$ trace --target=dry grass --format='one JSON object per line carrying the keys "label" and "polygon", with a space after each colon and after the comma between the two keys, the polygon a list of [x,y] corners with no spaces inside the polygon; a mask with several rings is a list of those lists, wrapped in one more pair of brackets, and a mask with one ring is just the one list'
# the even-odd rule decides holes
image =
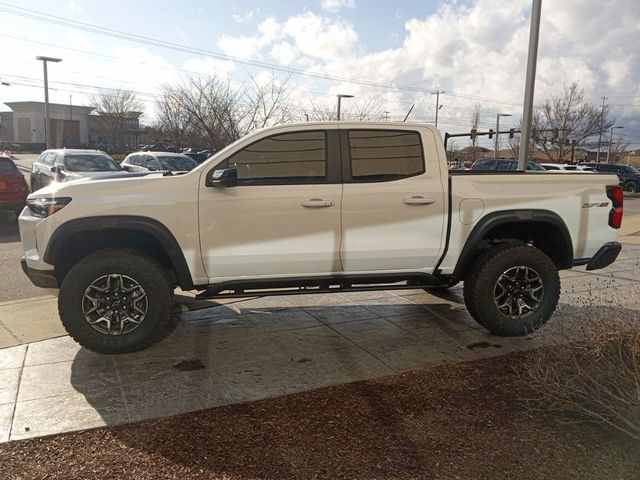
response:
{"label": "dry grass", "polygon": [[586,319],[585,328],[578,338],[561,338],[559,344],[543,348],[528,357],[520,376],[530,387],[535,394],[527,401],[528,406],[536,410],[561,412],[565,419],[577,419],[597,422],[613,428],[640,442],[640,323],[634,315],[625,310],[610,308],[599,314],[599,318]]}

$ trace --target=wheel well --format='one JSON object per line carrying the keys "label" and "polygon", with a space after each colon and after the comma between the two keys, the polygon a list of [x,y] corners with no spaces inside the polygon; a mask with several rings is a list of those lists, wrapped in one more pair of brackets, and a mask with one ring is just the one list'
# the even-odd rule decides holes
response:
{"label": "wheel well", "polygon": [[58,254],[55,260],[55,268],[56,276],[60,284],[69,270],[79,261],[85,257],[101,249],[119,247],[137,251],[156,259],[167,271],[170,281],[176,285],[177,277],[170,258],[160,241],[148,232],[116,228],[84,231],[78,232],[65,239],[64,246]]}
{"label": "wheel well", "polygon": [[573,255],[571,243],[567,244],[567,240],[564,233],[559,226],[549,222],[537,221],[531,221],[522,223],[507,223],[498,225],[490,229],[483,237],[478,249],[483,249],[497,243],[513,242],[522,243],[530,243],[545,253],[554,263],[560,269],[571,268],[573,263]]}

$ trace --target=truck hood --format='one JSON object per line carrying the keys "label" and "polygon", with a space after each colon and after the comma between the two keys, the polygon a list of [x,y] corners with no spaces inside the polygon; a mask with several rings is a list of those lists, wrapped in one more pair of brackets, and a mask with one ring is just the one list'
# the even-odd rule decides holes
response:
{"label": "truck hood", "polygon": [[165,178],[171,178],[171,176],[167,176],[160,172],[146,172],[134,173],[123,171],[117,172],[98,172],[90,176],[84,176],[74,179],[69,179],[64,182],[53,182],[47,186],[29,195],[29,198],[72,196],[75,193],[88,194],[95,184],[95,190],[112,189],[115,195],[119,187],[135,188],[137,186],[152,180],[161,181]]}

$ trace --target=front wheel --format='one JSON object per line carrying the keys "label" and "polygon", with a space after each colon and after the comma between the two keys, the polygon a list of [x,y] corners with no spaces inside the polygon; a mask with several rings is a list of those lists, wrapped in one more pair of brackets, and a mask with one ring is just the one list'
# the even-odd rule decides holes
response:
{"label": "front wheel", "polygon": [[464,297],[468,310],[475,320],[494,334],[502,336],[521,336],[532,332],[546,323],[556,308],[560,292],[560,281],[557,268],[548,256],[533,246],[514,244],[491,248],[479,255],[467,273],[464,284]]}
{"label": "front wheel", "polygon": [[637,193],[638,191],[638,184],[634,181],[630,181],[626,183],[624,187],[624,190],[631,193]]}
{"label": "front wheel", "polygon": [[61,285],[58,300],[59,313],[63,324],[69,335],[83,347],[99,353],[126,353],[141,350],[150,346],[164,337],[175,324],[172,311],[173,289],[162,266],[152,258],[131,250],[105,249],[87,256],[70,269]]}

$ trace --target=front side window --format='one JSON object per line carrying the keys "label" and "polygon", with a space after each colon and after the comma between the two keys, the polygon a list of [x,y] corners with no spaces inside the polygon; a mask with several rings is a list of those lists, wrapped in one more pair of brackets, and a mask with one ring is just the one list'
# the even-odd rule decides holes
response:
{"label": "front side window", "polygon": [[258,141],[239,151],[217,166],[216,169],[233,168],[237,169],[238,185],[314,184],[326,182],[327,174],[326,136],[324,131],[307,131],[275,135]]}
{"label": "front side window", "polygon": [[196,161],[189,157],[175,156],[162,156],[158,158],[163,170],[180,171],[189,171],[194,168],[198,165]]}
{"label": "front side window", "polygon": [[349,144],[351,160],[351,170],[353,182],[362,182],[391,181],[425,173],[425,166],[422,144],[418,133],[410,131],[370,130],[351,130],[349,134]]}
{"label": "front side window", "polygon": [[55,152],[50,152],[44,157],[43,162],[44,164],[48,166],[53,166],[55,160],[56,154]]}

